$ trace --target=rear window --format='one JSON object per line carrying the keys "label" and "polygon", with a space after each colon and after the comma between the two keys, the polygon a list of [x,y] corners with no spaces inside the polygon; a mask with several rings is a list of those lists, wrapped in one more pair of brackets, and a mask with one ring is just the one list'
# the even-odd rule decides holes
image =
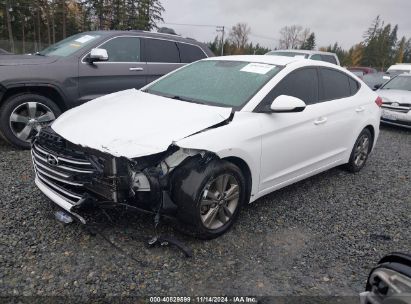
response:
{"label": "rear window", "polygon": [[203,51],[197,46],[192,45],[183,43],[177,43],[179,51],[180,51],[180,58],[182,63],[189,63],[200,60],[207,57]]}
{"label": "rear window", "polygon": [[356,94],[358,91],[360,87],[360,85],[357,81],[350,77],[348,77],[350,86],[350,90],[351,96]]}
{"label": "rear window", "polygon": [[333,64],[337,64],[337,62],[335,56],[331,55],[323,55],[322,53],[321,57],[323,61],[328,62]]}
{"label": "rear window", "polygon": [[146,54],[147,62],[171,63],[180,63],[179,51],[175,42],[165,40],[155,39],[146,39]]}
{"label": "rear window", "polygon": [[321,100],[324,101],[338,99],[348,97],[352,95],[351,90],[350,83],[348,75],[345,74],[339,71],[327,68],[320,68],[320,75],[322,82],[322,89]]}

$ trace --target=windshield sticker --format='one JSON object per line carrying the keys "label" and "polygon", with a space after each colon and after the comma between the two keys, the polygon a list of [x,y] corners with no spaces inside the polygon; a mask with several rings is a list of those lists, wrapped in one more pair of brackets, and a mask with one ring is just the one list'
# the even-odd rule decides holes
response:
{"label": "windshield sticker", "polygon": [[75,40],[77,42],[82,43],[82,44],[94,39],[96,37],[89,35],[85,35]]}
{"label": "windshield sticker", "polygon": [[263,75],[268,73],[270,71],[276,66],[273,65],[257,63],[250,63],[241,69],[240,71],[252,73],[263,74]]}

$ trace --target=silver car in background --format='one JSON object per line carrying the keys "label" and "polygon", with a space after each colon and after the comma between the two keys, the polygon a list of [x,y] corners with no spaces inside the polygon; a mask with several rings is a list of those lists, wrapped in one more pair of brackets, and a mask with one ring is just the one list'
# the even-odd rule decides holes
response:
{"label": "silver car in background", "polygon": [[411,73],[404,73],[393,78],[382,86],[381,86],[377,92],[383,101],[382,107],[381,122],[387,124],[411,128]]}

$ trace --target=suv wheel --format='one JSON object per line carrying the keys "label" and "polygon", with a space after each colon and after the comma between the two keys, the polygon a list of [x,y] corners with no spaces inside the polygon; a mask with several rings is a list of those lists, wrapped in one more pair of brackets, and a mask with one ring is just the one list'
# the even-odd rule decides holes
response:
{"label": "suv wheel", "polygon": [[48,98],[44,96],[35,94],[22,94],[13,96],[6,100],[4,104],[0,108],[0,130],[4,138],[10,143],[18,147],[27,149],[30,148],[32,138],[36,135],[41,128],[50,124],[61,114],[60,109]]}
{"label": "suv wheel", "polygon": [[179,228],[184,232],[203,239],[212,239],[228,231],[236,220],[238,216],[240,209],[246,200],[246,182],[239,168],[233,164],[226,161],[217,160],[208,164],[204,171],[201,172],[199,177],[198,172],[194,173],[195,178],[190,174],[181,179],[175,180],[173,198],[179,207],[179,217],[183,226]]}

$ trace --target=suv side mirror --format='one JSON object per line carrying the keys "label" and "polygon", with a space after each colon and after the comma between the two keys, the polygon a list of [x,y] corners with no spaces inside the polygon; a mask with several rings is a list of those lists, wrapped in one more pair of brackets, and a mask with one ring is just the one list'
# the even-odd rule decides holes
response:
{"label": "suv side mirror", "polygon": [[99,48],[95,48],[91,50],[88,60],[91,63],[98,61],[106,61],[109,59],[108,54],[106,49]]}
{"label": "suv side mirror", "polygon": [[306,105],[304,101],[298,98],[292,96],[284,95],[280,95],[273,101],[270,107],[271,111],[275,113],[282,113],[299,112],[303,111],[306,107]]}

